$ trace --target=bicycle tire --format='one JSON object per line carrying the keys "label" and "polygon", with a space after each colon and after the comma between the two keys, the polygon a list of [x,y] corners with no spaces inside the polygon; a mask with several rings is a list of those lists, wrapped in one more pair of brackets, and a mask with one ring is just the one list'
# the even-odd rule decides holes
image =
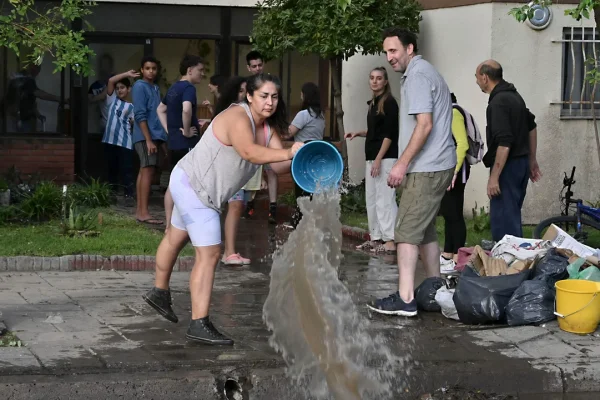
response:
{"label": "bicycle tire", "polygon": [[[542,235],[543,230],[552,224],[568,223],[573,224],[577,224],[577,217],[573,215],[567,216],[558,216],[552,217],[542,221],[535,227],[533,235],[535,239],[540,239]],[[600,231],[600,223],[583,216],[582,215],[581,220],[582,225],[588,226]]]}

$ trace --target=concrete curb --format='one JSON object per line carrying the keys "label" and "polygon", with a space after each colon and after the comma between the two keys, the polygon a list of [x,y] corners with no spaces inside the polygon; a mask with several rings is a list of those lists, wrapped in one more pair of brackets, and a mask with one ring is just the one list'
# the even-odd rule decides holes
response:
{"label": "concrete curb", "polygon": [[342,229],[343,236],[361,240],[362,241],[366,241],[370,240],[370,234],[365,230],[361,228],[358,228],[344,225],[343,224]]}
{"label": "concrete curb", "polygon": [[[155,267],[155,256],[133,255],[126,256],[120,255],[105,257],[98,255],[68,255],[59,257],[40,257],[30,256],[0,257],[0,272],[20,272],[43,271],[66,271],[89,270],[116,270],[139,271],[154,271]],[[194,257],[179,257],[175,264],[174,271],[191,271],[194,263]]]}

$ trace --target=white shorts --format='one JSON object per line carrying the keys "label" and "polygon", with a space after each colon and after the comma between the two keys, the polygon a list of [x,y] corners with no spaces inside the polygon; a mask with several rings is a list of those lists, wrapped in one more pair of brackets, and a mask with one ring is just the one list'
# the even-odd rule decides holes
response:
{"label": "white shorts", "polygon": [[171,219],[171,225],[180,230],[187,231],[190,238],[191,242],[194,247],[203,247],[217,245],[221,244],[221,235],[220,216],[218,212],[204,205],[200,200],[191,186],[187,175],[180,167],[176,166],[173,170],[170,177],[169,187],[174,203],[174,207]]}

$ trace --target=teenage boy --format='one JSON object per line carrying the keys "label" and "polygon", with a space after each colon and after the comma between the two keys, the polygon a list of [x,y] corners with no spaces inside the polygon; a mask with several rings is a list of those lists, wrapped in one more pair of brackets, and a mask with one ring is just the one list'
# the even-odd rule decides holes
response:
{"label": "teenage boy", "polygon": [[[168,132],[168,145],[171,168],[172,170],[177,164],[199,141],[201,128],[197,116],[197,98],[195,85],[200,84],[205,75],[204,62],[201,57],[193,55],[185,55],[180,64],[179,70],[182,78],[172,85],[158,107],[157,113],[164,130]],[[166,219],[166,229],[170,224],[173,202],[170,192],[167,188],[164,199]]]}
{"label": "teenage boy", "polygon": [[162,221],[151,216],[148,209],[148,205],[152,180],[159,160],[158,155],[159,148],[167,141],[167,135],[158,118],[157,109],[161,99],[159,87],[155,83],[159,69],[159,63],[153,56],[147,56],[142,59],[141,66],[142,79],[135,82],[132,89],[135,122],[133,133],[134,148],[140,160],[140,169],[138,174],[136,188],[137,198],[136,221],[157,225],[162,225]]}
{"label": "teenage boy", "polygon": [[132,131],[134,108],[133,104],[127,101],[131,86],[130,78],[135,78],[141,76],[134,69],[111,77],[108,81],[106,92],[105,107],[107,111],[107,119],[103,139],[106,160],[108,164],[108,177],[114,191],[119,183],[123,183],[126,206],[132,207],[134,203],[133,196]]}

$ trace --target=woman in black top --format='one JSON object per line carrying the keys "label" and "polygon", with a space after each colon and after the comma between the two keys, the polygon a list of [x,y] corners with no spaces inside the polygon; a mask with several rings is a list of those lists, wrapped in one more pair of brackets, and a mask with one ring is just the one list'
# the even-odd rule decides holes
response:
{"label": "woman in black top", "polygon": [[357,247],[362,250],[371,250],[371,252],[383,252],[392,253],[396,252],[394,240],[394,227],[397,213],[396,190],[387,186],[387,178],[391,169],[398,159],[399,113],[398,103],[391,94],[387,71],[384,67],[377,67],[370,72],[370,86],[374,96],[368,103],[369,107],[367,117],[367,131],[346,134],[345,138],[353,139],[358,136],[366,137],[365,145],[366,165],[365,178],[366,200],[370,240]]}

